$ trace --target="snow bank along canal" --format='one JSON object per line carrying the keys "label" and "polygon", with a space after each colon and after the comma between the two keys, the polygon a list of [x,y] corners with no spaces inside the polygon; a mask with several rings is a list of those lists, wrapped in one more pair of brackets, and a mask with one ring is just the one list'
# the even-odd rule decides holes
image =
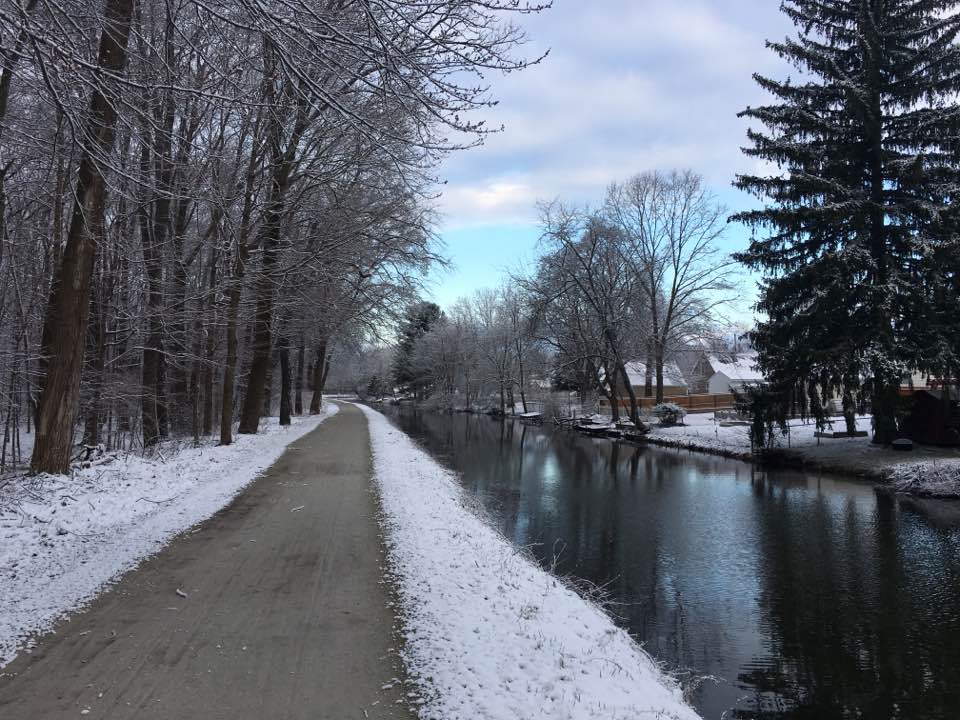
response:
{"label": "snow bank along canal", "polygon": [[790,470],[761,471],[748,464],[701,454],[619,444],[486,417],[422,413],[407,408],[388,410],[389,418],[459,476],[463,487],[482,502],[498,529],[518,546],[529,546],[541,564],[605,587],[615,605],[610,610],[659,662],[691,678],[710,675],[691,692],[692,705],[707,719],[730,718],[958,718],[960,709],[960,502],[889,497],[875,492],[873,484]]}
{"label": "snow bank along canal", "polygon": [[607,616],[526,557],[475,514],[455,475],[439,465],[381,414],[364,407],[369,423],[375,475],[381,500],[390,571],[402,604],[405,644],[401,653],[417,689],[409,694],[420,704],[420,717],[426,720],[631,720],[648,717],[666,720],[696,720],[696,713],[684,703],[677,683],[663,676],[658,667],[623,630],[616,627]]}

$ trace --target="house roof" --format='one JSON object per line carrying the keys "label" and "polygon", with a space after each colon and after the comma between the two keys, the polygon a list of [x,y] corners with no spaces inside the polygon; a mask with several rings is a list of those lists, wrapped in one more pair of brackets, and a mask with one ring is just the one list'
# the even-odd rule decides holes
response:
{"label": "house roof", "polygon": [[[687,383],[683,375],[678,366],[675,362],[664,362],[663,370],[664,386],[681,387],[687,387]],[[626,371],[630,381],[631,386],[637,387],[645,385],[646,373],[646,363],[642,361],[632,361],[625,364]],[[652,374],[654,385],[656,381],[655,369]]]}
{"label": "house roof", "polygon": [[732,356],[708,355],[708,360],[715,373],[721,373],[733,381],[746,381],[761,382],[765,381],[765,377],[756,367],[756,353],[750,352]]}

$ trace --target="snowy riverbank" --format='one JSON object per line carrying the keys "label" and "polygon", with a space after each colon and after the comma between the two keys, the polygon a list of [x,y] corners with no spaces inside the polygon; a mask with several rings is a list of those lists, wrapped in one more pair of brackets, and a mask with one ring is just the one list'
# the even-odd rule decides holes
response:
{"label": "snowy riverbank", "polygon": [[652,659],[602,612],[522,554],[470,509],[454,475],[440,466],[378,412],[361,406],[368,418],[376,477],[381,497],[390,564],[403,607],[405,639],[404,659],[423,699],[422,717],[431,720],[531,720],[535,718],[627,720],[654,718],[692,720],[698,715],[684,703],[678,686],[661,672]]}
{"label": "snowy riverbank", "polygon": [[[793,420],[788,437],[777,435],[774,445],[777,451],[800,464],[827,471],[851,474],[888,483],[895,490],[914,494],[943,497],[960,497],[960,449],[918,446],[911,452],[899,452],[872,444],[869,437],[855,438],[817,439],[814,434],[816,429],[814,424]],[[658,445],[715,453],[748,460],[752,459],[748,428],[742,425],[723,427],[716,423],[712,413],[686,415],[684,426],[662,427],[654,423],[647,440]],[[858,429],[870,430],[870,416],[858,417]],[[844,430],[843,418],[835,418],[834,429]]]}
{"label": "snowy riverbank", "polygon": [[327,404],[322,415],[295,419],[291,428],[280,428],[276,418],[267,418],[259,435],[240,435],[232,446],[187,448],[169,457],[146,458],[136,455],[123,456],[109,463],[76,471],[73,476],[23,477],[0,488],[0,668],[12,659],[18,646],[28,637],[50,629],[59,617],[94,597],[106,584],[162,548],[171,538],[221,510],[260,473],[274,463],[287,446],[337,412],[337,405]]}

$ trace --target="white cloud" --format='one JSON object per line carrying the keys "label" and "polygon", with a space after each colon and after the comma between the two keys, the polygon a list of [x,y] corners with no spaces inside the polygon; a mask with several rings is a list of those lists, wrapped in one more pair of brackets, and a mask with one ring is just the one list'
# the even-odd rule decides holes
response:
{"label": "white cloud", "polygon": [[702,172],[717,189],[726,189],[735,174],[754,165],[740,153],[747,125],[735,116],[743,107],[761,102],[764,97],[750,78],[753,71],[777,73],[778,61],[764,46],[765,38],[782,36],[788,28],[775,3],[758,3],[754,0],[675,0],[671,3],[652,0],[558,0],[554,9],[528,23],[532,41],[530,55],[550,46],[553,52],[542,65],[494,81],[493,94],[502,101],[488,115],[491,125],[506,124],[506,132],[490,137],[484,147],[453,156],[444,167],[449,182],[440,205],[449,227],[535,220],[535,199],[559,197],[576,202],[594,201],[609,182],[649,168],[691,167]]}
{"label": "white cloud", "polygon": [[444,192],[441,204],[441,210],[446,220],[444,224],[447,228],[489,224],[500,224],[527,221],[538,197],[537,191],[526,179],[482,178],[476,183],[463,182],[454,185]]}

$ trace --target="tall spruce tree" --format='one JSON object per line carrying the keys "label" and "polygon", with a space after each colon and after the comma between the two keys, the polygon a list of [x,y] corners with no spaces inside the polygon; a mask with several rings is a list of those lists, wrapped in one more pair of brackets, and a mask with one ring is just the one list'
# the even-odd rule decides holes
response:
{"label": "tall spruce tree", "polygon": [[755,81],[774,97],[773,104],[748,109],[740,115],[759,122],[766,130],[750,129],[747,155],[776,164],[779,170],[766,176],[740,175],[734,185],[769,201],[763,208],[734,216],[755,230],[749,249],[736,258],[765,275],[757,307],[767,315],[753,336],[761,364],[775,388],[812,395],[814,415],[826,413],[817,398],[836,391],[869,393],[873,408],[875,442],[886,443],[895,438],[900,379],[907,370],[924,370],[945,375],[956,366],[960,308],[947,313],[950,292],[956,300],[957,274],[946,269],[943,258],[955,241],[960,111],[955,99],[960,86],[960,53],[955,42],[960,25],[956,3],[943,0],[785,0],[780,6],[798,28],[798,36],[766,45],[800,71],[800,80],[778,81],[755,74]]}
{"label": "tall spruce tree", "polygon": [[413,356],[417,342],[433,328],[443,315],[439,306],[431,302],[421,302],[413,305],[408,309],[401,327],[397,351],[393,364],[393,371],[394,381],[403,392],[412,392],[415,396],[419,397],[423,389],[419,381],[420,379],[413,365]]}

